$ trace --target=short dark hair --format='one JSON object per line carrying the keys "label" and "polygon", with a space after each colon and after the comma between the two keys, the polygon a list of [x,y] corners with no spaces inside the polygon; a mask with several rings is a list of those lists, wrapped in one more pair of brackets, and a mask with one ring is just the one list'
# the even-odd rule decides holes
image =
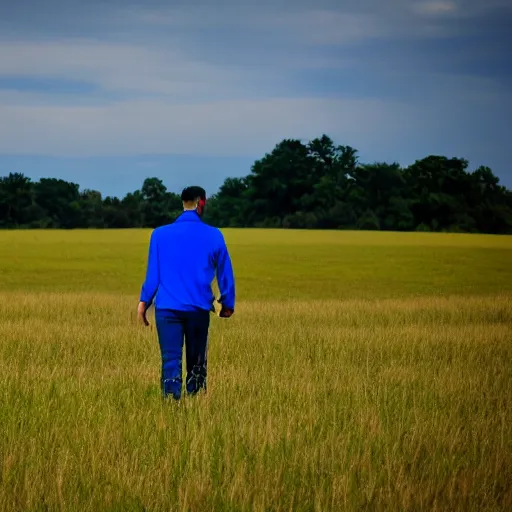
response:
{"label": "short dark hair", "polygon": [[181,198],[182,202],[190,202],[195,200],[199,198],[206,201],[206,191],[202,187],[196,186],[191,186],[186,188],[182,191]]}

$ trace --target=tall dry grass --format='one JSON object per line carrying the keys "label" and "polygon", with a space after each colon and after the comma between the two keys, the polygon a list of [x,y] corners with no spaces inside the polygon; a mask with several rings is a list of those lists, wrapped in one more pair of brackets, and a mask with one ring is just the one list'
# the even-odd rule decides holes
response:
{"label": "tall dry grass", "polygon": [[146,330],[134,322],[134,296],[100,293],[0,293],[0,511],[78,510],[235,511],[442,510],[512,510],[512,299],[511,295],[364,300],[241,301],[235,317],[228,321],[212,318],[207,394],[176,403],[162,403],[159,391],[159,356],[154,325]]}

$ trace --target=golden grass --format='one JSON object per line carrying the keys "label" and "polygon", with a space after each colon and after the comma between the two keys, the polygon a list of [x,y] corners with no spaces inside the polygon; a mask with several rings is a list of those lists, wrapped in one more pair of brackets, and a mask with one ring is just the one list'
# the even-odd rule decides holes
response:
{"label": "golden grass", "polygon": [[[242,301],[307,300],[390,298],[461,295],[493,295],[512,292],[512,236],[503,236],[424,233],[346,232],[249,230],[226,230],[225,235],[235,265],[238,298]],[[150,230],[121,230],[29,231],[0,231],[0,291],[55,292],[98,292],[138,296],[145,269]]]}
{"label": "golden grass", "polygon": [[212,318],[209,360],[208,394],[174,403],[162,403],[159,391],[160,362],[154,324],[147,330],[135,323],[136,297],[127,294],[17,291],[0,293],[0,511],[20,510],[287,511],[374,510],[512,510],[512,296],[507,294],[360,300],[323,299],[240,301],[235,317],[228,321]]}

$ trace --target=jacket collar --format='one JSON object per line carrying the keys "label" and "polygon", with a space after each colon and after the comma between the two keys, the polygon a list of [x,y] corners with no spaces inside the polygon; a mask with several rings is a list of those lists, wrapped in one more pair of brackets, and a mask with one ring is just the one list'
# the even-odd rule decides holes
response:
{"label": "jacket collar", "polygon": [[202,222],[202,220],[197,211],[193,210],[186,210],[188,211],[183,211],[180,215],[175,221],[176,222]]}

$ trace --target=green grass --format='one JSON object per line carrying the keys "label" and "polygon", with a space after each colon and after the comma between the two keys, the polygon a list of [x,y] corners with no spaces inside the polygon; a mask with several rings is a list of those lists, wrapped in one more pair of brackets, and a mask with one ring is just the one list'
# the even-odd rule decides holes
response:
{"label": "green grass", "polygon": [[0,511],[18,510],[285,511],[376,510],[510,510],[512,505],[512,237],[340,232],[225,231],[237,275],[239,303],[235,317],[227,321],[212,317],[208,395],[163,405],[159,392],[160,363],[154,323],[146,330],[135,322],[135,313],[150,231],[0,231]]}
{"label": "green grass", "polygon": [[[225,236],[234,260],[238,281],[238,293],[241,300],[388,298],[432,295],[436,296],[478,294],[494,294],[498,292],[512,292],[512,237],[433,234],[342,232],[293,232],[250,230],[226,230]],[[24,231],[0,232],[0,291],[21,290],[31,291],[98,292],[138,295],[145,268],[150,231],[146,230],[113,231]]]}

